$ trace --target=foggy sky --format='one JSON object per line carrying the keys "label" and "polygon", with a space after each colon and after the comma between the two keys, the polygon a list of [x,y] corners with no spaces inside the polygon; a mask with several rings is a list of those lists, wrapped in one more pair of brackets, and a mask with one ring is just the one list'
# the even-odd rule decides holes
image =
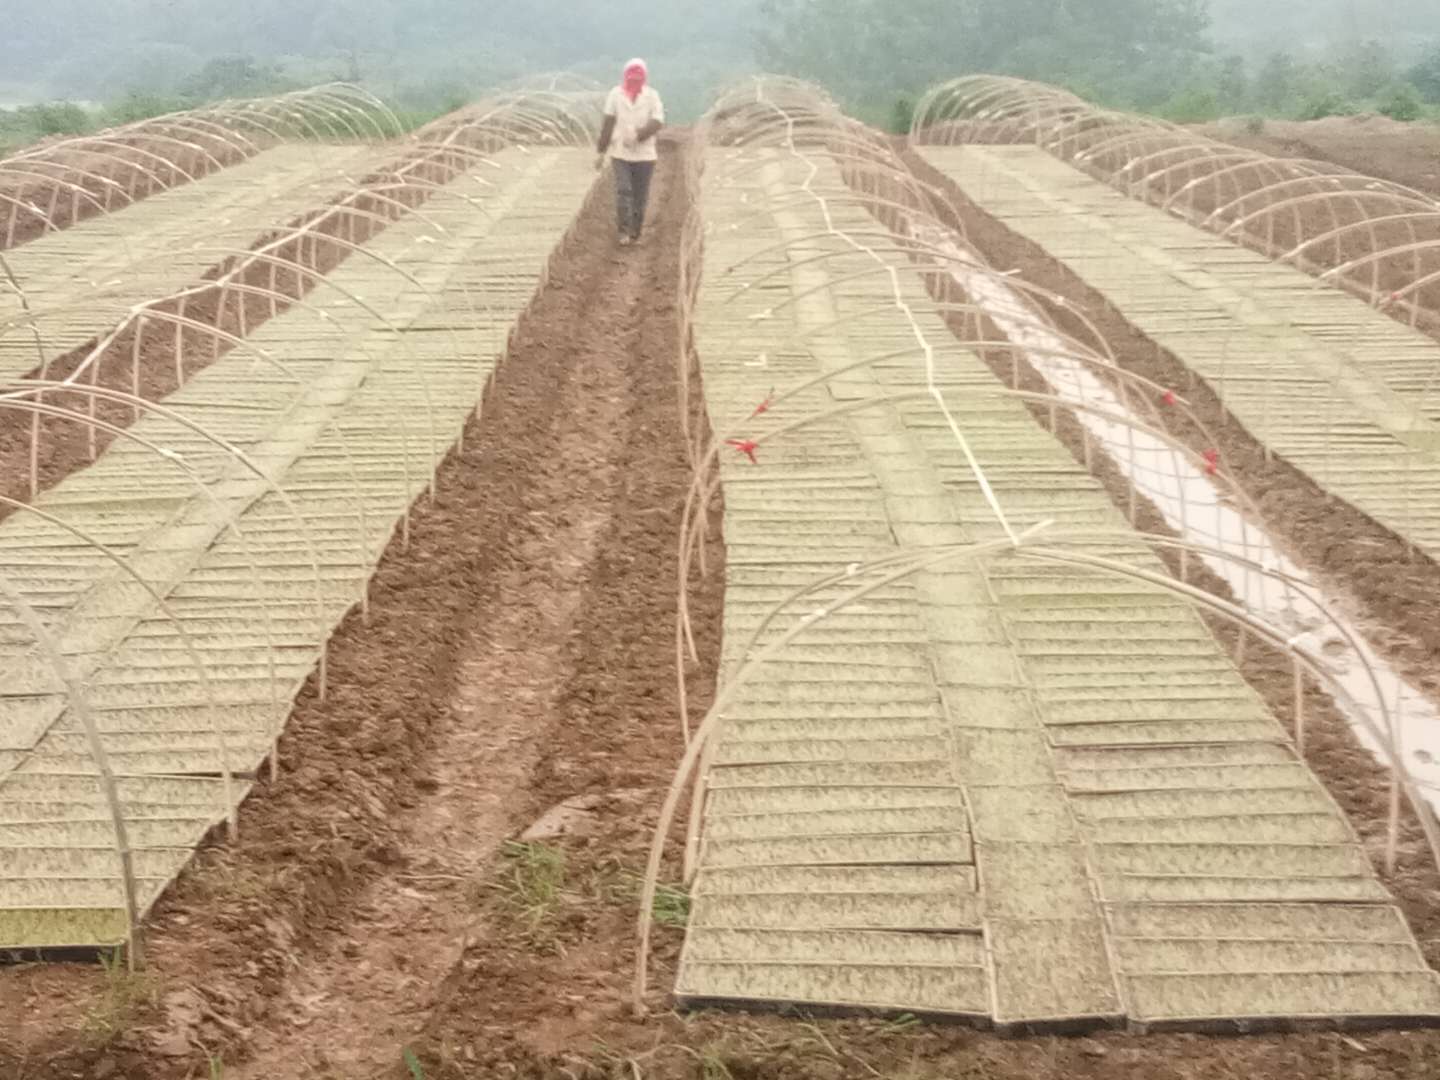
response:
{"label": "foggy sky", "polygon": [[[661,0],[643,5],[607,0],[44,0],[0,0],[6,64],[0,70],[0,98],[25,87],[38,96],[117,96],[135,89],[157,89],[218,56],[250,55],[261,61],[279,61],[299,79],[342,78],[353,63],[367,80],[382,85],[444,80],[481,85],[533,71],[572,67],[603,74],[624,57],[640,54],[671,68],[743,71],[753,60],[751,41],[762,0]],[[1381,37],[1405,54],[1440,38],[1440,0],[1211,0],[1216,48],[1259,56],[1276,49],[1319,50],[1347,36]]]}

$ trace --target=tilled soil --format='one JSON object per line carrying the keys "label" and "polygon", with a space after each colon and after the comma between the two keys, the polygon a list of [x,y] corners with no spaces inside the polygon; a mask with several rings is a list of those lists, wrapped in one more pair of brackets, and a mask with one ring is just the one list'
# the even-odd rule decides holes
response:
{"label": "tilled soil", "polygon": [[1318,121],[1265,121],[1262,131],[1253,134],[1225,125],[1205,125],[1199,129],[1202,133],[1228,143],[1280,157],[1292,157],[1328,161],[1353,170],[1392,181],[1434,195],[1440,195],[1440,130],[1430,123],[1403,123],[1374,115],[1330,118]]}
{"label": "tilled soil", "polygon": [[[1201,128],[1207,135],[1243,148],[1276,156],[1328,162],[1372,177],[1379,177],[1432,196],[1440,196],[1440,129],[1429,123],[1403,123],[1380,116],[1369,115],[1302,122],[1267,121],[1262,132],[1253,135],[1224,124]],[[1372,230],[1352,230],[1341,257],[1326,244],[1311,248],[1308,254],[1320,264],[1305,267],[1312,272],[1335,267],[1340,259],[1365,259],[1375,250],[1390,249],[1397,253],[1375,263],[1365,262],[1349,277],[1356,294],[1370,302],[1372,283],[1381,292],[1406,290],[1407,301],[1386,309],[1396,319],[1418,326],[1440,339],[1440,289],[1429,286],[1411,290],[1414,284],[1440,272],[1440,260],[1432,249],[1415,249],[1416,242],[1435,241],[1435,229],[1421,222],[1393,220],[1372,224]],[[1313,238],[1329,232],[1337,224],[1328,207],[1319,204],[1296,208],[1309,223],[1307,235]],[[1375,204],[1369,207],[1369,216],[1382,218],[1396,212]],[[1342,209],[1341,221],[1353,221],[1353,215]]]}
{"label": "tilled soil", "polygon": [[[627,734],[653,740],[670,718],[652,708],[624,658],[610,653],[665,625],[664,600],[673,607],[673,585],[645,558],[646,584],[632,579],[619,592],[607,587],[648,539],[668,540],[661,526],[673,516],[684,459],[667,461],[642,412],[669,404],[656,384],[676,353],[662,333],[674,297],[666,297],[659,244],[622,259],[612,254],[607,201],[601,202],[580,239],[585,252],[553,277],[528,330],[510,356],[480,434],[481,445],[498,440],[514,460],[482,462],[481,472],[505,472],[514,486],[491,511],[506,530],[493,541],[505,558],[483,581],[456,582],[477,600],[446,667],[446,711],[417,805],[395,822],[398,860],[348,903],[345,922],[291,969],[283,995],[283,1024],[258,1030],[235,1077],[369,1076],[395,1063],[476,941],[505,937],[512,928],[487,926],[480,912],[502,843],[556,802],[591,794],[600,797],[582,817],[632,819],[648,772],[635,766],[647,757]],[[592,776],[560,771],[556,748],[574,737],[605,765]],[[580,675],[602,676],[603,684],[582,712],[567,707]],[[669,190],[661,187],[662,215],[675,212]]]}

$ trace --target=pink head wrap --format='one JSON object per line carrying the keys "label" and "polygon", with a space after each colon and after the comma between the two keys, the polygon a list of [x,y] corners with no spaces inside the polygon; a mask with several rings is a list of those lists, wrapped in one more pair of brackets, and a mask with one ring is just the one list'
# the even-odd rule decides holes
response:
{"label": "pink head wrap", "polygon": [[644,61],[637,58],[629,62],[625,67],[622,82],[622,88],[629,100],[634,102],[646,86],[648,79],[648,67]]}

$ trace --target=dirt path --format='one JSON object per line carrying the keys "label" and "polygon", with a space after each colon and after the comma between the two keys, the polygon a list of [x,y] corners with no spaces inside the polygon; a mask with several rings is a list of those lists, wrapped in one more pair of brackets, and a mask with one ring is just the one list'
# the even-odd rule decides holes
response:
{"label": "dirt path", "polygon": [[[545,748],[538,736],[550,727],[572,660],[567,648],[599,558],[597,543],[617,512],[631,513],[619,460],[637,386],[627,370],[635,361],[666,362],[639,347],[651,299],[663,290],[655,268],[673,228],[634,252],[618,252],[602,221],[596,223],[584,253],[552,287],[540,325],[507,360],[511,372],[523,367],[486,410],[497,423],[482,429],[482,439],[520,439],[527,444],[526,460],[512,479],[516,505],[507,508],[505,571],[486,606],[462,629],[444,729],[439,733],[434,774],[418,805],[404,817],[395,842],[406,857],[354,900],[340,930],[305,957],[284,991],[278,1027],[258,1033],[249,1061],[228,1073],[240,1080],[280,1080],[321,1075],[366,1076],[392,1065],[427,1017],[437,993],[477,931],[476,885],[506,839],[522,830],[540,808],[526,789]],[[655,195],[662,212],[671,207],[667,175],[663,173]]]}

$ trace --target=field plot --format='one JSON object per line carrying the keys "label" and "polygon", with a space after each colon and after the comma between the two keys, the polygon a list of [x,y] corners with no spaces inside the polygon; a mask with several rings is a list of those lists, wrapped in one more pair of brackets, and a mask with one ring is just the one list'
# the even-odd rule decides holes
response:
{"label": "field plot", "polygon": [[293,144],[275,147],[206,179],[157,194],[136,204],[42,237],[4,256],[15,286],[0,296],[0,379],[15,379],[86,343],[141,302],[163,296],[196,282],[224,255],[217,247],[227,241],[242,250],[267,226],[282,226],[303,211],[321,206],[381,161],[381,151],[367,147]]}
{"label": "field plot", "polygon": [[769,1003],[946,1015],[1017,1030],[1134,1024],[1154,1026],[1440,1018],[1440,988],[1346,820],[1187,602],[1132,576],[1164,569],[1096,482],[973,352],[961,347],[902,244],[881,231],[830,155],[845,137],[796,138],[800,120],[762,96],[725,117],[752,111],[751,145],[711,148],[699,190],[706,231],[695,331],[712,423],[722,439],[728,563],[724,673],[702,773],[706,789],[695,867],[695,906],[676,991],[685,1003]]}
{"label": "field plot", "polygon": [[[1440,842],[1382,684],[1375,717],[1352,687],[1386,661],[1328,651],[1350,631],[1300,563],[1280,560],[1244,481],[1191,445],[1200,409],[1128,363],[1119,323],[988,261],[937,175],[802,83],[762,77],[725,94],[694,132],[666,133],[643,243],[617,244],[610,178],[592,171],[597,97],[563,75],[490,97],[397,144],[275,150],[15,248],[45,316],[11,312],[9,337],[49,324],[78,343],[49,383],[17,378],[0,396],[13,416],[0,464],[31,462],[31,493],[0,490],[0,958],[18,958],[0,982],[0,1073],[299,1080],[345,1077],[976,1077],[1085,1080],[1425,1076],[1440,1027],[1434,898]],[[1160,256],[1243,268],[1205,294],[1269,283],[1261,256],[1173,221],[1203,245],[1155,244]],[[1311,324],[1354,298],[1308,281],[1280,295]],[[132,971],[63,956],[128,944]],[[1032,179],[1020,147],[984,159]],[[1348,349],[1312,326],[1287,364],[1321,344]],[[107,267],[153,276],[110,287]]]}
{"label": "field plot", "polygon": [[399,120],[385,104],[359,87],[336,83],[260,99],[228,101],[192,110],[157,116],[91,134],[48,141],[0,160],[0,250],[10,251],[42,235],[62,231],[88,218],[105,215],[204,178],[272,148],[290,142],[363,144],[389,141],[403,133]]}
{"label": "field plot", "polygon": [[[484,158],[344,263],[304,300],[266,323],[145,416],[93,466],[68,478],[0,526],[0,569],[9,599],[0,633],[0,661],[7,671],[0,711],[0,948],[116,943],[179,870],[210,826],[230,819],[264,758],[271,753],[295,694],[319,661],[323,687],[325,642],[344,613],[364,602],[369,573],[480,400],[491,367],[593,184],[589,154],[566,147],[513,147]],[[115,786],[97,774],[93,726]],[[115,808],[127,831],[116,836]]]}
{"label": "field plot", "polygon": [[1034,146],[921,147],[916,149],[961,187],[983,209],[1054,255],[1106,296],[1129,320],[1205,379],[1249,433],[1323,486],[1433,557],[1440,555],[1440,400],[1435,386],[1440,350],[1434,339],[1309,276],[1127,197]]}

